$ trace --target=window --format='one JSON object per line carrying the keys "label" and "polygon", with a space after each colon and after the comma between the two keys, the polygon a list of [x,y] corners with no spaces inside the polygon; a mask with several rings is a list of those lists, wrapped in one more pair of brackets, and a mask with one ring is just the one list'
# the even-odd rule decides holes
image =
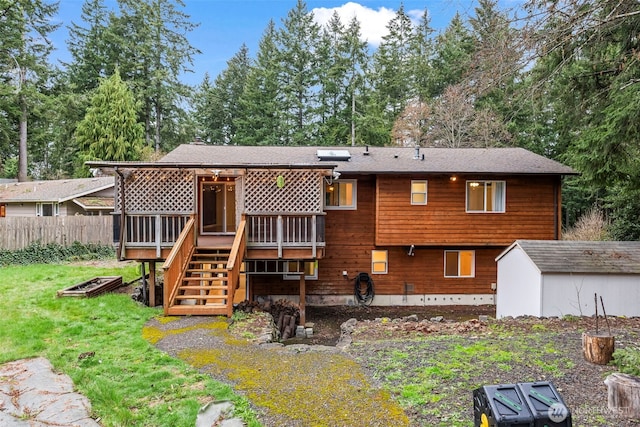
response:
{"label": "window", "polygon": [[411,205],[427,205],[427,180],[411,180]]}
{"label": "window", "polygon": [[388,252],[385,250],[372,250],[372,274],[387,274],[388,270]]}
{"label": "window", "polygon": [[286,280],[299,280],[299,276],[304,270],[305,280],[317,280],[318,277],[317,272],[317,261],[285,261],[284,266],[285,273],[283,277]]}
{"label": "window", "polygon": [[0,204],[0,217],[6,217],[6,205],[4,204]]}
{"label": "window", "polygon": [[475,277],[475,251],[445,251],[444,268],[444,273],[445,277]]}
{"label": "window", "polygon": [[505,212],[505,203],[506,185],[505,181],[467,181],[466,188],[467,186],[466,207],[467,212],[496,212],[500,213]]}
{"label": "window", "polygon": [[42,216],[46,217],[59,216],[59,203],[36,203],[36,216]]}
{"label": "window", "polygon": [[356,208],[357,194],[356,180],[337,180],[329,184],[325,184],[325,209],[334,209],[355,210]]}

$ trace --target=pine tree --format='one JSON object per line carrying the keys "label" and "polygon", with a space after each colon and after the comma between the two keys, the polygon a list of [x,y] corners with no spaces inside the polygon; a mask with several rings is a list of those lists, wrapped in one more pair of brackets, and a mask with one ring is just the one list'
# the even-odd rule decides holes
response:
{"label": "pine tree", "polygon": [[[58,8],[57,3],[47,3],[42,0],[16,0],[8,2],[5,0],[0,3],[0,39],[2,43],[0,47],[0,72],[8,78],[0,84],[0,92],[10,95],[3,101],[10,111],[8,118],[17,119],[18,138],[18,181],[26,181],[28,172],[28,136],[34,132],[28,130],[28,121],[36,112],[39,105],[46,101],[45,87],[51,68],[47,60],[52,48],[47,36],[58,27],[50,23]],[[14,124],[5,119],[4,132],[13,140]]]}
{"label": "pine tree", "polygon": [[246,83],[239,99],[239,107],[237,116],[233,118],[236,131],[235,143],[242,145],[278,145],[282,143],[282,139],[280,131],[280,119],[282,115],[281,92],[278,77],[280,73],[279,52],[276,42],[276,30],[274,21],[270,21],[260,41],[256,59],[248,73]]}
{"label": "pine tree", "polygon": [[288,13],[287,17],[283,22],[283,26],[277,34],[280,68],[278,78],[279,85],[282,95],[279,100],[282,104],[282,115],[280,119],[282,143],[286,145],[299,145],[308,144],[317,138],[319,119],[317,112],[318,105],[317,88],[319,81],[316,52],[320,35],[320,28],[315,22],[304,1],[298,0],[296,6]]}
{"label": "pine tree", "polygon": [[85,175],[89,172],[81,163],[88,160],[127,161],[140,159],[144,142],[143,136],[144,128],[137,120],[137,107],[133,94],[122,80],[118,70],[111,77],[102,80],[91,100],[91,104],[83,120],[79,123],[75,133],[75,139],[81,150],[76,171],[76,175]]}

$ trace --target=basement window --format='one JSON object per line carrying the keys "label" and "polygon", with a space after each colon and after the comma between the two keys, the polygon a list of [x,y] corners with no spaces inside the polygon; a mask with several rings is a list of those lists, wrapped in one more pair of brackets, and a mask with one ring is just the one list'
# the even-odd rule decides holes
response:
{"label": "basement window", "polygon": [[475,277],[475,251],[463,250],[461,251],[445,251],[444,256],[444,277]]}
{"label": "basement window", "polygon": [[304,273],[305,280],[317,280],[318,276],[317,271],[317,261],[284,261],[284,268],[285,272],[283,276],[283,280],[299,280],[300,274]]}
{"label": "basement window", "polygon": [[372,274],[388,274],[388,252],[385,250],[372,250]]}

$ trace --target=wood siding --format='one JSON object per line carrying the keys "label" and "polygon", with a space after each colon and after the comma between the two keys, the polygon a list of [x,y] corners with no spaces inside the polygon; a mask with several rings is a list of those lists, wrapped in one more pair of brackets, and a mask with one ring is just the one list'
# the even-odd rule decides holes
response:
{"label": "wood siding", "polygon": [[[400,177],[380,176],[377,188],[377,233],[376,244],[380,246],[395,245],[438,246],[438,245],[491,246],[496,245],[507,246],[517,239],[557,239],[558,201],[556,194],[560,179],[556,177],[536,177],[528,176],[509,178],[490,178],[486,176],[458,177],[456,181],[450,181],[448,176],[428,177],[428,205],[411,205],[410,200],[411,179],[425,179],[425,176],[404,176]],[[506,211],[502,213],[466,213],[466,180],[504,180],[506,184]]]}
{"label": "wood siding", "polygon": [[109,216],[82,216],[60,217],[12,217],[0,218],[0,248],[7,250],[16,250],[24,248],[33,243],[38,242],[42,244],[57,243],[63,245],[69,245],[76,241],[86,244],[93,243],[108,245],[112,245],[112,225],[113,217]]}
{"label": "wood siding", "polygon": [[[559,177],[526,177],[506,178],[506,213],[465,213],[466,179],[491,179],[479,176],[465,177],[453,182],[446,176],[428,177],[428,205],[410,205],[410,184],[412,179],[426,179],[424,176],[391,177],[359,176],[357,183],[357,210],[327,210],[325,259],[318,260],[318,280],[306,280],[306,295],[353,295],[354,278],[358,272],[367,272],[374,279],[376,295],[449,294],[493,294],[492,285],[497,279],[496,257],[516,239],[552,239],[556,237],[559,195],[555,195],[559,185]],[[475,254],[475,275],[468,278],[449,278],[444,275],[444,250],[473,250]],[[282,275],[255,275],[250,278],[255,295],[298,295],[299,281],[283,280]],[[371,274],[371,251],[375,250],[388,250],[388,274]],[[407,254],[410,244],[417,246],[412,257]],[[342,271],[347,271],[348,278],[343,277]]]}

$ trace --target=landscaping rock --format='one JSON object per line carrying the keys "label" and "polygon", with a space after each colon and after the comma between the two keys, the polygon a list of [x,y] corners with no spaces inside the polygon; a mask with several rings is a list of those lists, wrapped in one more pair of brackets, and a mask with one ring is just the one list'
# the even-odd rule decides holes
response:
{"label": "landscaping rock", "polygon": [[195,426],[198,427],[210,427],[214,426],[225,427],[243,427],[244,423],[239,418],[230,418],[233,412],[234,407],[232,403],[228,401],[221,401],[219,402],[211,402],[202,407],[198,413]]}

